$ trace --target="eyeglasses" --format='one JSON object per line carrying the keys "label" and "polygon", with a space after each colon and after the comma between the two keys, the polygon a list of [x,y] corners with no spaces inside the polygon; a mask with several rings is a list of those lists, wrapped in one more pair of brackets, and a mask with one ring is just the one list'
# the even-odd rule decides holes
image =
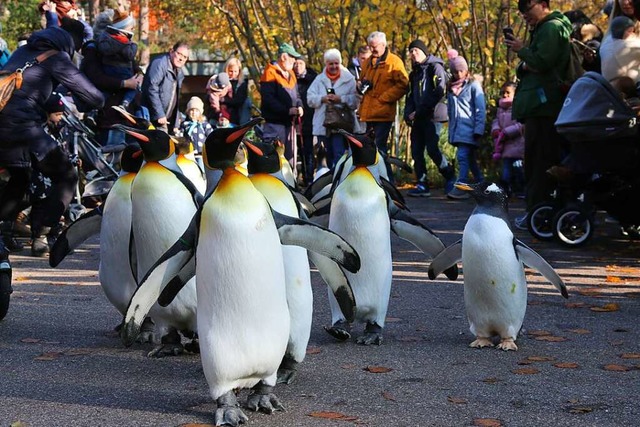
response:
{"label": "eyeglasses", "polygon": [[189,59],[189,55],[187,54],[185,54],[179,51],[174,51],[174,52],[178,58],[183,60],[186,61]]}
{"label": "eyeglasses", "polygon": [[534,1],[533,3],[528,6],[525,10],[520,12],[523,15],[529,13],[538,3]]}

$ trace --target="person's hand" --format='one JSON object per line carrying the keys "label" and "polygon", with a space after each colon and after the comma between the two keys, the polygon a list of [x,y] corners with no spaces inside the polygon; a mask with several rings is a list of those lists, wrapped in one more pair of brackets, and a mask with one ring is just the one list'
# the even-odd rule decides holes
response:
{"label": "person's hand", "polygon": [[524,47],[524,43],[520,40],[514,37],[515,38],[505,38],[504,42],[512,51],[517,52],[520,50]]}
{"label": "person's hand", "polygon": [[123,88],[130,89],[137,89],[138,85],[142,83],[142,76],[135,76],[128,79],[124,80],[123,81]]}
{"label": "person's hand", "polygon": [[45,11],[50,11],[54,13],[56,13],[56,9],[57,5],[52,1],[48,0],[44,0],[46,1],[42,4],[42,9]]}
{"label": "person's hand", "polygon": [[157,123],[161,125],[167,125],[168,123],[168,121],[166,117],[162,117],[158,119],[157,118]]}
{"label": "person's hand", "polygon": [[300,112],[299,107],[291,107],[289,110],[289,115],[294,116],[300,115],[299,112]]}
{"label": "person's hand", "polygon": [[409,121],[413,122],[415,118],[415,113],[416,115],[415,111],[411,113],[408,116]]}

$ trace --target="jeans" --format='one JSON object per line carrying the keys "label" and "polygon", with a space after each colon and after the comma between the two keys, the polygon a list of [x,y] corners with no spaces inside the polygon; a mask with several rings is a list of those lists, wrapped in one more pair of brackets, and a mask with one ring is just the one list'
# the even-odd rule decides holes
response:
{"label": "jeans", "polygon": [[471,144],[459,143],[457,146],[457,160],[459,168],[458,177],[458,182],[466,182],[469,172],[471,172],[476,183],[477,182],[482,182],[484,178],[477,162],[476,155],[477,147]]}
{"label": "jeans", "polygon": [[517,161],[522,161],[522,159],[510,158],[502,158],[502,172],[501,179],[504,184],[510,186],[508,187],[512,190],[524,191],[524,171],[522,166],[518,167],[514,165]]}
{"label": "jeans", "polygon": [[393,183],[394,182],[393,175],[390,164],[386,158],[388,155],[388,139],[393,123],[394,122],[366,122],[367,128],[367,132],[372,128],[375,136],[375,143],[379,150],[384,154],[385,158],[385,164],[387,171],[389,180]]}
{"label": "jeans", "polygon": [[309,134],[303,134],[301,140],[302,138],[301,144],[302,148],[304,171],[304,177],[307,184],[312,182],[315,164],[313,145],[313,135]]}
{"label": "jeans", "polygon": [[332,171],[336,169],[335,168],[337,162],[347,149],[346,142],[343,135],[337,133],[333,133],[326,136],[318,136],[319,142],[323,143],[324,146],[327,151],[327,165]]}

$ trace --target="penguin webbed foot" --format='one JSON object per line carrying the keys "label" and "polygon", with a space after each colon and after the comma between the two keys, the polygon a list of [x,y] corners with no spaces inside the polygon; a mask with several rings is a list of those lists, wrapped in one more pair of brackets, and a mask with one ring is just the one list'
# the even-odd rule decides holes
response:
{"label": "penguin webbed foot", "polygon": [[290,356],[289,355],[285,355],[278,369],[277,374],[277,384],[285,384],[289,385],[294,381],[297,375],[297,367],[299,363]]}
{"label": "penguin webbed foot", "polygon": [[367,346],[370,345],[381,345],[383,340],[382,331],[382,327],[374,323],[367,323],[365,329],[364,334],[358,337],[356,341],[359,344]]}
{"label": "penguin webbed foot", "polygon": [[514,338],[509,337],[507,338],[503,338],[499,344],[497,345],[497,349],[500,349],[506,351],[517,351],[518,349],[517,344],[516,346]]}
{"label": "penguin webbed foot", "polygon": [[351,332],[350,334],[351,325],[347,322],[342,320],[335,323],[330,327],[325,326],[324,328],[326,332],[339,341],[345,341],[351,338]]}
{"label": "penguin webbed foot", "polygon": [[216,399],[217,408],[215,412],[215,425],[220,426],[224,425],[237,426],[248,421],[248,418],[240,408],[234,391],[230,391]]}
{"label": "penguin webbed foot", "polygon": [[494,347],[494,345],[490,338],[484,337],[476,337],[476,341],[475,339],[469,346],[470,347],[475,348]]}
{"label": "penguin webbed foot", "polygon": [[148,353],[148,357],[153,357],[160,358],[168,356],[176,356],[184,353],[184,347],[181,343],[181,337],[179,333],[174,329],[162,337],[161,344]]}
{"label": "penguin webbed foot", "polygon": [[155,329],[155,325],[151,319],[148,317],[144,319],[144,320],[140,329],[140,333],[136,339],[136,342],[141,343],[153,342],[155,338],[154,335]]}
{"label": "penguin webbed foot", "polygon": [[199,339],[196,336],[189,342],[184,345],[184,350],[185,350],[191,353],[198,354],[200,353]]}
{"label": "penguin webbed foot", "polygon": [[277,396],[272,392],[273,388],[261,382],[252,388],[252,393],[247,397],[246,407],[253,411],[259,411],[268,414],[270,414],[276,411],[284,411],[285,409]]}

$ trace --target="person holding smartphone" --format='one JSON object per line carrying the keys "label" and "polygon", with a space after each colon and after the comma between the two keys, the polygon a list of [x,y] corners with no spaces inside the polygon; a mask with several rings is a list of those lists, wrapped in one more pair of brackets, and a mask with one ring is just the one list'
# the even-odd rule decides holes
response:
{"label": "person holding smartphone", "polygon": [[327,152],[327,167],[333,170],[335,165],[346,149],[346,143],[342,135],[325,128],[324,124],[326,108],[328,104],[342,104],[354,111],[359,105],[359,98],[356,92],[356,84],[354,76],[342,65],[342,59],[340,51],[336,49],[329,49],[324,54],[325,69],[316,78],[308,89],[307,100],[309,106],[315,109],[313,119],[313,134],[318,138],[318,143],[323,144]]}

